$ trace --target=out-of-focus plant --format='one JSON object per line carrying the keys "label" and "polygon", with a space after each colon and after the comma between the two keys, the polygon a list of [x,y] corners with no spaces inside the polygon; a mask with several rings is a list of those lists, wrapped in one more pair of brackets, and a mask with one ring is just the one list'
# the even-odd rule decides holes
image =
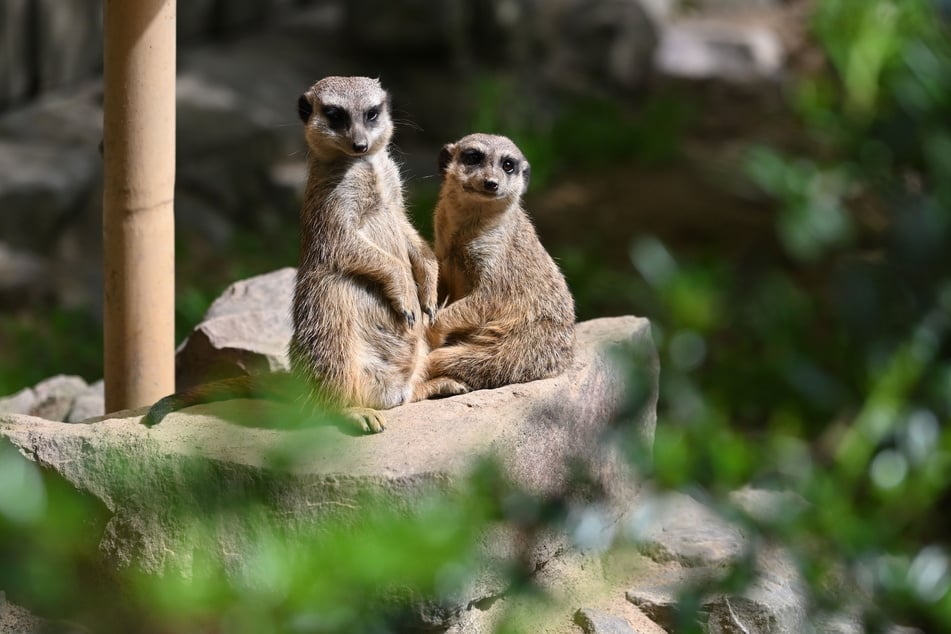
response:
{"label": "out-of-focus plant", "polygon": [[[662,406],[651,475],[666,487],[700,487],[735,518],[724,493],[749,481],[800,492],[807,505],[771,524],[746,518],[751,532],[790,546],[812,585],[816,606],[827,610],[862,604],[866,626],[872,631],[890,621],[912,622],[930,632],[951,629],[951,570],[945,505],[951,497],[951,192],[951,35],[928,2],[830,0],[816,4],[812,30],[828,61],[824,70],[801,81],[795,101],[813,152],[792,157],[770,148],[752,148],[746,168],[751,179],[778,202],[776,232],[788,259],[756,271],[727,272],[728,254],[705,260],[680,256],[654,239],[642,239],[631,252],[634,265],[654,292],[651,302],[663,355]],[[832,602],[824,591],[843,568],[852,584]]]}

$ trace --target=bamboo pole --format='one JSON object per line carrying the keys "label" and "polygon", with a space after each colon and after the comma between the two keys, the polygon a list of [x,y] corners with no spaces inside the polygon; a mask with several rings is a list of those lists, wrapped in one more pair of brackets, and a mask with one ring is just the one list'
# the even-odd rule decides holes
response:
{"label": "bamboo pole", "polygon": [[103,207],[104,267],[104,344],[105,406],[107,412],[147,405],[174,390],[174,230],[176,10],[176,0],[105,0],[103,7],[104,33],[104,194]]}

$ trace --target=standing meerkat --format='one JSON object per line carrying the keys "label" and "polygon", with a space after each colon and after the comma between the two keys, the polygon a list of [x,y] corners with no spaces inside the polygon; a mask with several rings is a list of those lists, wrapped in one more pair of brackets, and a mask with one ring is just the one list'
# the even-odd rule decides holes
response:
{"label": "standing meerkat", "polygon": [[[406,217],[400,173],[387,149],[393,133],[389,96],[376,79],[361,77],[327,77],[317,82],[297,100],[308,149],[308,175],[300,218],[301,230],[300,254],[293,304],[294,333],[289,350],[292,372],[309,387],[309,400],[327,402],[338,407],[364,431],[383,431],[386,419],[379,411],[411,401],[422,376],[426,354],[425,321],[432,325],[437,311],[437,265],[434,255]],[[252,395],[250,387],[258,378],[242,377],[206,385],[159,401],[143,422],[154,425],[168,412],[196,403]]]}
{"label": "standing meerkat", "polygon": [[529,181],[530,165],[516,145],[506,137],[474,133],[444,147],[439,155],[439,169],[444,179],[435,213],[435,238],[441,295],[448,301],[433,329],[429,340],[434,348],[427,360],[427,381],[416,390],[419,397],[489,388],[556,376],[566,369],[574,357],[574,302],[562,273],[541,244],[533,225],[520,203]]}

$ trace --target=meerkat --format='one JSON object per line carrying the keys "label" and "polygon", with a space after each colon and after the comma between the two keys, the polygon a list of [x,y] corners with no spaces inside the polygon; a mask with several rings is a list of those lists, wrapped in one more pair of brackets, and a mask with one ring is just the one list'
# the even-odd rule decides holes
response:
{"label": "meerkat", "polygon": [[530,179],[530,165],[514,142],[503,136],[473,134],[445,146],[439,154],[439,170],[444,179],[435,211],[435,251],[439,266],[439,292],[446,302],[429,337],[432,349],[427,360],[427,380],[417,388],[417,397],[489,388],[552,377],[564,371],[574,358],[574,302],[563,274],[542,245],[521,201]]}
{"label": "meerkat", "polygon": [[[289,349],[292,373],[309,387],[308,400],[327,402],[338,407],[365,432],[379,432],[385,428],[385,418],[379,411],[414,400],[415,389],[423,377],[424,360],[428,351],[424,329],[437,318],[437,262],[431,250],[406,216],[400,172],[387,150],[395,127],[390,114],[390,97],[375,78],[330,76],[320,80],[297,100],[309,152],[307,181],[300,217],[301,232],[299,260],[293,302],[293,335]],[[196,387],[194,399],[175,394],[154,405],[145,422],[154,425],[166,412],[196,403],[248,394],[249,377],[242,377],[218,388]],[[208,392],[222,393],[217,399]]]}

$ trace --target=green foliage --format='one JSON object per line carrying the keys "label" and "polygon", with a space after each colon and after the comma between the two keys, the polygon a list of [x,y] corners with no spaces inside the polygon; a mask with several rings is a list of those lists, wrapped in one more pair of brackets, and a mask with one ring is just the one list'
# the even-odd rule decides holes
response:
{"label": "green foliage", "polygon": [[93,382],[102,376],[102,325],[87,311],[78,309],[48,308],[44,320],[38,321],[24,314],[14,314],[0,315],[0,349],[4,350],[0,358],[0,395],[7,395],[56,374],[75,374]]}
{"label": "green foliage", "polygon": [[[942,507],[951,492],[951,441],[948,375],[951,315],[951,203],[946,177],[950,156],[945,146],[951,127],[951,55],[947,31],[924,2],[854,2],[833,0],[818,4],[814,28],[835,72],[805,79],[795,101],[816,151],[813,156],[789,156],[768,147],[752,148],[746,166],[751,179],[778,202],[776,233],[789,258],[758,270],[724,275],[725,254],[706,259],[680,255],[647,238],[634,248],[634,264],[654,293],[651,302],[664,368],[653,477],[670,487],[702,486],[728,515],[737,512],[723,494],[747,480],[797,491],[809,509],[772,522],[750,521],[749,531],[793,547],[820,603],[831,570],[838,564],[876,597],[864,616],[870,629],[889,621],[911,621],[931,632],[951,628],[947,528]],[[707,354],[683,355],[683,336]],[[838,605],[856,598],[847,592],[835,598]],[[736,434],[738,422],[749,430]]]}
{"label": "green foliage", "polygon": [[577,169],[591,170],[605,165],[634,163],[648,165],[668,162],[678,156],[680,137],[694,114],[685,100],[667,96],[652,97],[634,111],[611,99],[579,96],[563,96],[553,105],[551,100],[543,106],[538,98],[525,93],[522,83],[515,80],[496,76],[486,76],[479,79],[476,86],[477,103],[471,129],[496,133],[510,137],[531,161],[533,187],[544,188],[555,174]]}

